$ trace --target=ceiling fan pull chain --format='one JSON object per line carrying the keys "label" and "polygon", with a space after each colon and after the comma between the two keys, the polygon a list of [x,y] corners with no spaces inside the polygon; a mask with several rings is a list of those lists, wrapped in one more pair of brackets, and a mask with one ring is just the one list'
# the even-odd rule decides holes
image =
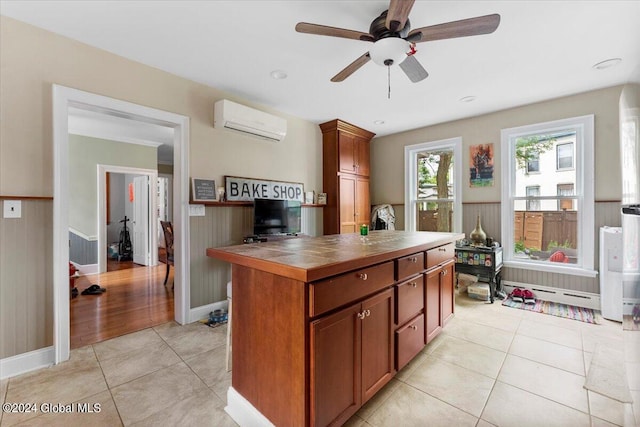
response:
{"label": "ceiling fan pull chain", "polygon": [[390,99],[390,66],[387,66],[388,70],[388,99]]}

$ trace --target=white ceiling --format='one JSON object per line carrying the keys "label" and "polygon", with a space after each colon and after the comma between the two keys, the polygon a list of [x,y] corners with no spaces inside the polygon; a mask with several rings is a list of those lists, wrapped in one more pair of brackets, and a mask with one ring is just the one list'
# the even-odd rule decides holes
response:
{"label": "white ceiling", "polygon": [[[387,69],[370,62],[341,83],[331,83],[329,79],[370,48],[369,42],[297,33],[294,29],[296,23],[302,21],[368,32],[370,22],[388,7],[388,1],[2,1],[0,13],[169,72],[234,94],[245,99],[318,123],[339,118],[383,135],[632,81],[640,82],[640,1],[416,1],[409,17],[413,28],[494,13],[501,14],[501,22],[495,34],[419,43],[416,57],[430,74],[426,80],[413,84],[395,65],[391,70],[391,99],[387,99]],[[623,59],[618,66],[602,70],[593,69],[593,64],[615,57]],[[288,79],[276,80],[269,76],[272,70],[285,70]],[[460,102],[465,96],[476,96],[475,102]]]}

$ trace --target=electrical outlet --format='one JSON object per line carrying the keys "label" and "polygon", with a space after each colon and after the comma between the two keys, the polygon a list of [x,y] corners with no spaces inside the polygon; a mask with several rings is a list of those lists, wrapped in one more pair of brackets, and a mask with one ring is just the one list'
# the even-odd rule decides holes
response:
{"label": "electrical outlet", "polygon": [[21,200],[4,200],[3,205],[3,218],[21,218]]}
{"label": "electrical outlet", "polygon": [[189,216],[205,216],[205,205],[192,204],[190,205],[189,206]]}

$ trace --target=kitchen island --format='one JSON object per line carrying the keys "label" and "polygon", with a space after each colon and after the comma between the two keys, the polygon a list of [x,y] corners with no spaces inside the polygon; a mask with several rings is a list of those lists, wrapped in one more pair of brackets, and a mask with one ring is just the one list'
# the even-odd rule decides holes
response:
{"label": "kitchen island", "polygon": [[454,242],[464,234],[396,231],[374,231],[364,238],[356,234],[330,235],[207,249],[208,256],[232,263],[233,326],[232,341],[232,385],[228,392],[227,412],[242,426],[270,425],[283,426],[311,426],[342,425],[369,399],[377,392],[433,338],[454,314]]}

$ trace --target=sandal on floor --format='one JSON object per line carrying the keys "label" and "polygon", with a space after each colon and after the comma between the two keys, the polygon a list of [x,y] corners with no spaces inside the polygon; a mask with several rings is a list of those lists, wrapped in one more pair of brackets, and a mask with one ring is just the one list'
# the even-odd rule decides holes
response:
{"label": "sandal on floor", "polygon": [[106,288],[102,288],[99,286],[95,284],[94,284],[82,291],[82,295],[98,295],[103,293],[106,292]]}
{"label": "sandal on floor", "polygon": [[529,289],[524,289],[523,292],[524,303],[527,304],[535,304],[535,296],[532,291],[528,290]]}
{"label": "sandal on floor", "polygon": [[509,295],[513,302],[523,303],[524,301],[524,296],[523,289],[519,288],[515,288],[511,293],[510,295]]}

